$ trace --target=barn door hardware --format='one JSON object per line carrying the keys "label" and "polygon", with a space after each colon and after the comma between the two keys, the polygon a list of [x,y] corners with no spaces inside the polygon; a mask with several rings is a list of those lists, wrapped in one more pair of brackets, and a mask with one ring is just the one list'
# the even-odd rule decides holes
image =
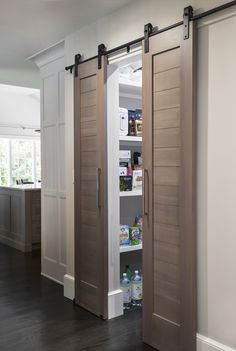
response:
{"label": "barn door hardware", "polygon": [[100,44],[98,47],[98,69],[101,69],[102,67],[102,55],[103,57],[106,53],[106,48],[104,44]]}
{"label": "barn door hardware", "polygon": [[147,53],[149,52],[149,37],[153,34],[157,32],[158,32],[158,27],[153,27],[151,23],[149,23],[144,26],[144,52]]}
{"label": "barn door hardware", "polygon": [[184,34],[184,40],[189,39],[189,24],[191,19],[192,21],[193,15],[193,10],[192,6],[189,6],[184,8],[183,21],[183,25],[184,31],[183,36]]}
{"label": "barn door hardware", "polygon": [[81,58],[81,55],[80,54],[76,54],[75,56],[74,71],[74,76],[77,77],[78,77],[78,66],[80,62]]}
{"label": "barn door hardware", "polygon": [[[153,27],[151,23],[146,24],[144,27],[144,36],[141,37],[119,46],[114,48],[107,51],[104,44],[99,45],[98,50],[98,55],[79,62],[80,63],[89,61],[93,59],[98,58],[98,66],[101,67],[101,57],[110,55],[123,49],[126,49],[128,53],[133,45],[141,44],[144,39],[144,49],[145,53],[149,52],[149,38],[152,36],[157,35],[170,30],[178,27],[183,26],[183,36],[184,40],[188,39],[190,31],[189,30],[189,25],[190,21],[196,21],[214,14],[232,7],[236,6],[236,0],[234,0],[219,6],[198,14],[194,15],[192,6],[187,6],[189,7],[184,8],[183,20],[182,20],[171,25],[160,29],[157,27]],[[72,73],[75,66],[73,63],[72,65],[65,67],[66,70]]]}

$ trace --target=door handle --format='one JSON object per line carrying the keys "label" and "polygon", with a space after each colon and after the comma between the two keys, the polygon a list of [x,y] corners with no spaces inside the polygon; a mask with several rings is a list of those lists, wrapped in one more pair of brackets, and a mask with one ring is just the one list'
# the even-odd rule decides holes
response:
{"label": "door handle", "polygon": [[144,188],[143,192],[144,191],[143,197],[144,205],[144,215],[146,215],[146,217],[149,213],[149,174],[147,169],[144,169],[144,185],[143,190]]}
{"label": "door handle", "polygon": [[100,209],[101,207],[101,168],[97,168],[97,208]]}

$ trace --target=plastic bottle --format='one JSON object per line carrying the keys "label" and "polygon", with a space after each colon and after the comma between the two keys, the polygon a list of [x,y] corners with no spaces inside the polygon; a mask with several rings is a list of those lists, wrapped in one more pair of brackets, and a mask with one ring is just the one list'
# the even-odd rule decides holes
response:
{"label": "plastic bottle", "polygon": [[127,277],[127,273],[123,273],[123,279],[121,281],[121,289],[123,292],[123,306],[124,310],[126,310],[130,309],[131,301],[131,285],[129,279]]}
{"label": "plastic bottle", "polygon": [[137,270],[135,270],[133,280],[132,278],[131,287],[131,293],[132,305],[135,306],[140,306],[142,305],[143,293],[142,277],[139,275],[139,271]]}
{"label": "plastic bottle", "polygon": [[127,275],[128,280],[131,281],[132,279],[132,273],[130,269],[130,266],[128,265],[126,265],[125,272]]}

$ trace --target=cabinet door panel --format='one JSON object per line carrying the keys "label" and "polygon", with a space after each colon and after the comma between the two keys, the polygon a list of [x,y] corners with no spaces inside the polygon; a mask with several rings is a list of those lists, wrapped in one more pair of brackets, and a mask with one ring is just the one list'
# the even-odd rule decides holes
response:
{"label": "cabinet door panel", "polygon": [[78,77],[75,77],[75,118],[74,122],[75,140],[75,299],[76,303],[97,315],[107,319],[107,219],[106,152],[106,131],[105,127],[106,123],[105,97],[106,63],[104,58],[102,69],[98,70],[97,65],[97,60],[93,60],[83,63],[78,66]]}
{"label": "cabinet door panel", "polygon": [[143,258],[144,286],[143,327],[144,341],[161,351],[196,351],[196,274],[195,259],[196,255],[195,220],[195,138],[193,90],[194,80],[194,67],[193,63],[194,37],[193,23],[191,23],[190,38],[183,41],[183,27],[178,27],[150,38],[150,52],[143,54],[143,155],[144,181]]}

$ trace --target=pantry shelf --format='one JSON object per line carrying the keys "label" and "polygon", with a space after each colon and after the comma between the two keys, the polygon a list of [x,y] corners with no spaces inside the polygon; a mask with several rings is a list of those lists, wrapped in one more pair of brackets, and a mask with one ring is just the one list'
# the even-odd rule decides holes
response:
{"label": "pantry shelf", "polygon": [[142,196],[142,190],[135,190],[131,191],[124,191],[120,192],[120,197],[127,197],[138,196]]}
{"label": "pantry shelf", "polygon": [[120,143],[124,145],[137,145],[141,146],[142,141],[142,137],[134,136],[120,136],[119,139]]}
{"label": "pantry shelf", "polygon": [[123,97],[131,99],[141,100],[142,98],[142,88],[140,84],[127,84],[127,82],[121,81],[120,80],[119,89],[119,93],[120,97]]}
{"label": "pantry shelf", "polygon": [[142,244],[138,244],[140,245],[126,246],[120,246],[120,253],[124,253],[133,251],[137,251],[142,250]]}

